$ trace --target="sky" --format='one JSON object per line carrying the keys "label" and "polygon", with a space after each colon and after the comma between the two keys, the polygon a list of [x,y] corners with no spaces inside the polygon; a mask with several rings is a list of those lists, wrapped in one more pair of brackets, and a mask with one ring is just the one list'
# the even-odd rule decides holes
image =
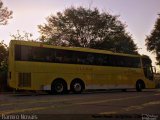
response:
{"label": "sky", "polygon": [[[153,62],[154,67],[155,65],[155,55],[152,53],[147,52],[145,44],[145,39],[147,35],[149,35],[153,28],[156,20],[158,17],[157,13],[158,15],[160,12],[160,0],[2,0],[4,4],[4,6],[6,6],[11,10],[13,11],[13,18],[9,20],[8,24],[4,26],[0,26],[0,40],[4,40],[4,41],[8,46],[10,39],[11,41],[11,36],[9,35],[16,34],[18,29],[22,32],[25,31],[33,34],[33,38],[38,38],[40,34],[39,34],[37,25],[43,24],[46,22],[45,18],[52,14],[56,15],[57,12],[62,12],[67,8],[73,6],[77,7],[81,6],[89,8],[97,8],[101,11],[104,12],[108,12],[113,15],[120,15],[119,20],[126,24],[127,26],[126,30],[131,34],[133,38],[135,43],[137,44],[139,53],[141,54],[145,54],[150,56]],[[156,66],[159,71],[160,71],[160,70],[159,66]]]}

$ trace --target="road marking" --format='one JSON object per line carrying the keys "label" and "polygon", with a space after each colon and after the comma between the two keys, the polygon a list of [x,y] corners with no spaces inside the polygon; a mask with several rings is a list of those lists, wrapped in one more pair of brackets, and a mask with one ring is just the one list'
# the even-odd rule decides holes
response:
{"label": "road marking", "polygon": [[[42,103],[54,102],[58,102],[69,101],[74,100],[85,99],[83,98],[71,98],[73,99],[69,99],[57,100],[42,100],[38,101],[40,100],[28,101],[22,101],[22,100],[9,103],[4,103],[0,104],[0,106],[7,106],[19,104],[27,104]],[[106,100],[94,101],[87,102],[75,103],[80,105],[87,104],[92,104],[101,103],[115,101],[125,100],[129,99],[143,97],[147,97],[145,96],[137,96],[135,97],[131,97],[123,98],[111,99],[107,100],[109,99]]]}
{"label": "road marking", "polygon": [[[0,111],[0,114],[11,114],[24,112],[35,111],[39,110],[43,110],[48,109],[48,108],[49,107],[35,107],[33,108],[19,109],[8,111]],[[54,107],[54,106],[50,106],[49,108],[55,108]]]}
{"label": "road marking", "polygon": [[98,114],[103,114],[107,115],[111,114],[115,114],[118,113],[114,111],[111,111],[107,112],[103,112]]}
{"label": "road marking", "polygon": [[[73,103],[75,104],[64,105],[58,106],[54,106],[40,107],[27,108],[23,109],[12,110],[6,111],[0,111],[0,114],[10,114],[22,112],[36,111],[40,110],[44,110],[54,108],[61,108],[70,106],[79,105],[84,105],[81,103]],[[115,101],[119,100],[117,101],[130,99],[134,98],[141,97],[143,96],[138,96],[136,97],[131,97],[123,98],[115,99],[111,99],[103,101],[97,101],[96,104],[98,102],[99,103],[106,102]],[[49,102],[47,101],[33,101],[35,102],[32,101],[27,103],[35,103],[40,102],[38,103],[43,102]],[[66,99],[66,100],[67,101],[77,99],[81,99],[79,98],[75,98],[73,99]],[[63,102],[61,101],[65,101],[65,100],[60,100],[59,101]],[[26,104],[24,102],[20,104]],[[56,101],[54,100],[54,102],[58,102]],[[91,103],[93,104],[93,102],[90,102]],[[8,105],[7,104],[4,104],[4,105]],[[104,113],[107,114],[107,112]],[[9,105],[10,105],[12,104],[8,104]],[[95,104],[95,100],[94,102]],[[114,113],[115,115],[115,112]]]}
{"label": "road marking", "polygon": [[143,106],[148,106],[155,105],[159,105],[160,103],[160,101],[153,101],[143,104]]}
{"label": "road marking", "polygon": [[[62,108],[70,106],[79,105],[94,104],[107,102],[118,101],[131,99],[150,96],[152,95],[147,95],[145,96],[137,96],[131,97],[121,98],[115,99],[111,99],[96,101],[85,102],[77,103],[73,103],[66,105],[56,106],[38,107],[28,108],[20,109],[12,110],[4,111],[0,111],[0,114],[9,114],[18,113],[25,112],[36,111],[49,109]],[[5,104],[1,104],[0,106],[10,105],[17,104],[35,103],[39,103],[54,102],[58,102],[69,101],[74,100],[83,99],[85,98],[74,98],[72,99],[55,100],[43,100],[39,101],[35,100],[36,101],[25,102],[27,101],[20,103],[18,102]],[[142,107],[146,107],[147,106],[160,104],[160,101],[152,101],[141,105]],[[133,106],[129,106],[128,108],[127,106],[126,110],[131,111],[131,110],[138,109],[142,109],[141,107]],[[121,111],[111,111],[112,112],[103,112],[99,114],[115,114]],[[123,111],[121,110],[125,110],[125,109],[120,110]]]}
{"label": "road marking", "polygon": [[19,104],[17,105],[22,104],[30,104],[39,103],[43,103],[56,102],[62,102],[75,100],[84,99],[82,98],[73,98],[71,99],[56,100],[42,100],[40,101],[36,100],[27,102],[29,101],[18,101],[10,103],[6,103],[0,104],[0,106],[7,106],[14,105]]}
{"label": "road marking", "polygon": [[126,111],[129,111],[142,109],[145,107],[139,106],[130,106],[126,108],[122,108]]}
{"label": "road marking", "polygon": [[20,113],[34,111],[44,110],[58,108],[62,108],[72,106],[75,104],[71,104],[69,105],[64,105],[58,106],[54,106],[40,107],[27,108],[21,109],[12,110],[4,111],[0,111],[0,114],[6,114],[4,115],[11,114]]}
{"label": "road marking", "polygon": [[[136,96],[134,97],[129,97],[123,98],[119,98],[115,99],[117,98],[113,99],[110,99],[97,101],[84,102],[78,103],[76,103],[80,105],[93,104],[97,104],[107,102],[118,101],[132,99],[142,97],[147,97],[145,96]],[[151,95],[146,95],[149,96]]]}
{"label": "road marking", "polygon": [[[36,111],[43,110],[51,109],[56,108],[62,108],[77,105],[75,104],[71,104],[69,105],[55,106],[40,107],[27,108],[23,109],[12,110],[6,111],[0,111],[0,114],[12,114],[24,112]],[[150,101],[152,102],[145,103],[141,105],[137,106],[130,106],[126,108],[123,108],[122,110],[116,111],[102,112],[98,114],[117,114],[118,112],[122,112],[124,109],[126,111],[130,111],[138,109],[141,109],[147,106],[155,105],[160,104],[160,101]]]}
{"label": "road marking", "polygon": [[126,108],[123,109],[126,111],[130,111],[140,109],[144,109],[142,108],[154,105],[159,105],[160,103],[160,101],[149,101],[151,102],[144,103],[140,105],[132,106],[130,106]]}
{"label": "road marking", "polygon": [[154,105],[159,105],[160,103],[160,101],[149,101],[151,102],[144,103],[140,105],[130,106],[125,108],[121,108],[123,109],[116,111],[104,112],[98,113],[101,114],[115,114],[126,111],[129,112],[130,111],[144,109],[146,107],[148,107]]}
{"label": "road marking", "polygon": [[156,95],[160,95],[160,93],[156,93],[158,94],[153,94]]}

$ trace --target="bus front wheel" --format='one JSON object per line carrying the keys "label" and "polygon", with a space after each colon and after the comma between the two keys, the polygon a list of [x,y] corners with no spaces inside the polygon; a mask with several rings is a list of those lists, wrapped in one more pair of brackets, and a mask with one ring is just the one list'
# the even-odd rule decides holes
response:
{"label": "bus front wheel", "polygon": [[141,92],[142,90],[142,89],[146,88],[144,86],[144,82],[142,81],[137,81],[136,86],[136,90],[137,92]]}
{"label": "bus front wheel", "polygon": [[51,93],[54,94],[63,94],[67,91],[67,87],[66,83],[62,80],[55,80],[52,84],[51,89]]}

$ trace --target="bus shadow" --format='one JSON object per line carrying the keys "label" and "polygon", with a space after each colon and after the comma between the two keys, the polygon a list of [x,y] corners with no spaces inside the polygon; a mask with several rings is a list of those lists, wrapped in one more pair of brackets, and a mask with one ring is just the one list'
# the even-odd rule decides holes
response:
{"label": "bus shadow", "polygon": [[128,93],[126,94],[131,93],[136,93],[140,94],[147,93],[153,93],[157,92],[157,89],[152,90],[148,89],[150,90],[145,90],[141,92],[137,92],[136,90],[128,90],[124,92],[125,91],[120,90],[116,90],[112,89],[113,90],[87,90],[80,94],[75,94],[71,92],[69,92],[66,94],[57,94],[51,95],[53,94],[49,94],[46,92],[41,91],[39,92],[30,92],[26,91],[24,92],[20,92],[12,93],[11,95],[15,97],[18,97],[27,96],[25,97],[29,96],[27,97],[34,96],[68,96],[72,95],[76,96],[76,95],[80,96],[81,95],[85,95],[100,94],[106,94],[104,93],[109,94],[123,94]]}

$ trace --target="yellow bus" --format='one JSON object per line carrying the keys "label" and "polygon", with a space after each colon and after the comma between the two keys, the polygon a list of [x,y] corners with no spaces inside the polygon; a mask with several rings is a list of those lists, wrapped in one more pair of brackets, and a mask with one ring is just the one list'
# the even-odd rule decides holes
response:
{"label": "yellow bus", "polygon": [[11,40],[9,50],[9,63],[8,82],[9,86],[18,90],[42,90],[49,91],[53,94],[61,94],[67,91],[71,91],[75,93],[80,93],[87,89],[118,89],[125,90],[130,88],[134,88],[138,91],[142,91],[142,89],[147,88],[155,88],[155,86],[151,61],[149,58],[138,55],[132,55],[128,54],[116,53],[110,51],[91,49],[87,48],[69,47],[59,47],[50,45],[46,45],[40,42],[20,41],[15,40]]}

